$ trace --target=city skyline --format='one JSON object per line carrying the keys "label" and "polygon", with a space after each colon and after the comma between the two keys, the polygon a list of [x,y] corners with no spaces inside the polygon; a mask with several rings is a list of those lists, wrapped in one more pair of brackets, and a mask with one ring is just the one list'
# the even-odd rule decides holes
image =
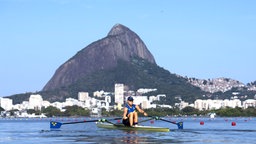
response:
{"label": "city skyline", "polygon": [[255,1],[223,1],[219,0],[215,1],[204,1],[200,0],[190,1],[180,1],[176,0],[172,1],[165,0],[161,1],[135,1],[135,0],[119,2],[115,0],[105,1],[74,1],[70,0],[60,1],[52,0],[38,1],[0,0],[0,17],[5,20],[0,23],[0,35],[1,41],[0,46],[1,50],[0,57],[1,71],[0,96],[7,96],[20,93],[40,91],[53,75],[57,68],[82,49],[93,42],[105,37],[112,27],[118,23],[125,25],[133,31],[138,34],[154,57],[158,65],[173,73],[183,76],[194,77],[200,79],[209,79],[221,77],[229,78],[237,80],[246,84],[256,80],[254,58],[256,42],[254,39],[256,32],[255,26],[256,18]]}

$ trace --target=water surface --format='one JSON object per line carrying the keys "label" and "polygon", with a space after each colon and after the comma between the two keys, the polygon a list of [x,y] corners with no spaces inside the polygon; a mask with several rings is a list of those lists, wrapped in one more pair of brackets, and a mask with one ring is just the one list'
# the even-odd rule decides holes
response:
{"label": "water surface", "polygon": [[[172,130],[169,132],[157,132],[135,131],[113,130],[99,128],[93,123],[85,123],[66,125],[62,125],[59,130],[50,130],[49,125],[50,121],[54,120],[62,122],[67,122],[89,120],[96,119],[94,118],[46,118],[42,119],[38,118],[30,119],[12,119],[0,118],[0,143],[8,144],[9,143],[29,144],[40,143],[60,143],[64,144],[75,143],[88,143],[111,144],[118,143],[116,144],[125,143],[187,143],[191,144],[206,143],[223,144],[221,143],[238,144],[249,144],[256,143],[256,118],[217,118],[213,119],[207,118],[165,118],[165,119],[176,122],[180,121],[184,121],[184,129],[180,131],[176,125],[158,120],[156,121],[150,121],[142,123],[142,125],[168,127]],[[232,121],[236,125],[232,127]]]}

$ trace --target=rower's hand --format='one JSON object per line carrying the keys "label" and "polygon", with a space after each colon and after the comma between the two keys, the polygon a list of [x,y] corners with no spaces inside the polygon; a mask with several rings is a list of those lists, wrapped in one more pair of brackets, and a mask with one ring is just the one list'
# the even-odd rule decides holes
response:
{"label": "rower's hand", "polygon": [[144,114],[143,112],[144,116],[148,116],[148,115],[145,111]]}
{"label": "rower's hand", "polygon": [[123,117],[124,121],[125,120],[129,117]]}

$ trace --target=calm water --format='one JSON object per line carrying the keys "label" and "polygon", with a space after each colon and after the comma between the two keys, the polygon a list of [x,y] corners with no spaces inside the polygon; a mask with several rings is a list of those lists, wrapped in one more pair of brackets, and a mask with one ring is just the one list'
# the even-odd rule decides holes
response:
{"label": "calm water", "polygon": [[[206,143],[227,143],[232,144],[237,143],[249,144],[256,143],[256,118],[237,118],[217,118],[213,119],[207,118],[166,118],[167,120],[176,121],[184,121],[184,130],[178,130],[176,125],[158,120],[153,122],[152,121],[144,122],[143,125],[162,126],[171,128],[171,132],[156,132],[134,131],[112,130],[97,128],[95,123],[86,123],[66,125],[62,125],[61,129],[57,131],[51,131],[49,127],[49,120],[55,120],[65,122],[89,120],[94,118],[80,118],[50,119],[52,118],[42,119],[37,118],[31,119],[8,119],[0,118],[0,143],[17,143],[22,144],[49,143],[47,144],[58,143],[66,144],[73,143],[98,143],[111,144],[118,143],[116,144],[125,143],[187,143],[191,144]],[[236,126],[231,126],[232,122],[235,122]]]}

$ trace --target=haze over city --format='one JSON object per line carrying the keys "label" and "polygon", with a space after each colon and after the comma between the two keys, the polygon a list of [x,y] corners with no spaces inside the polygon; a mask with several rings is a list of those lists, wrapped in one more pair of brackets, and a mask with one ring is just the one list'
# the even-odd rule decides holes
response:
{"label": "haze over city", "polygon": [[246,1],[230,0],[223,1],[219,0],[205,1],[201,0],[189,1],[169,0],[157,1],[137,1],[133,0],[120,2],[116,0],[103,1],[75,0],[66,0],[62,1],[52,0],[37,1],[29,0],[24,1],[16,0],[0,0],[0,17],[3,21],[0,24],[0,47],[1,51],[0,56],[1,73],[0,78],[0,97],[19,93],[40,91],[52,76],[58,67],[86,46],[95,41],[105,37],[111,28],[118,23],[125,25],[138,34],[154,57],[158,65],[178,75],[205,79],[222,77],[231,78],[242,82],[245,84],[256,80],[256,70],[254,56],[256,52],[256,41],[254,40],[256,36],[256,12],[255,8],[256,1],[250,0]]}

